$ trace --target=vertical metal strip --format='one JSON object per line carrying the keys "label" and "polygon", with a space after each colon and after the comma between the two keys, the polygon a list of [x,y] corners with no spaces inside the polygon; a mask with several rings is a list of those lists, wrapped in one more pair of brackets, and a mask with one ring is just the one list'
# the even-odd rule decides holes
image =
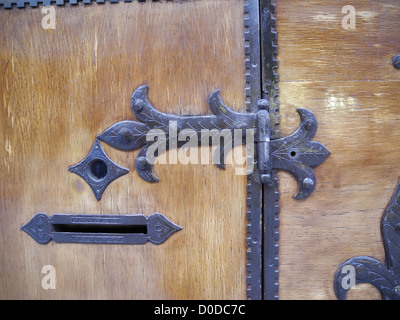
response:
{"label": "vertical metal strip", "polygon": [[275,173],[272,174],[274,185],[270,187],[266,185],[263,186],[263,265],[263,298],[266,300],[274,300],[279,298],[279,201],[278,180]]}
{"label": "vertical metal strip", "polygon": [[258,0],[245,0],[244,10],[245,44],[245,79],[246,111],[254,113],[258,112],[257,102],[261,97],[261,69],[260,65],[261,61],[260,50],[260,36],[259,13],[259,7]]}
{"label": "vertical metal strip", "polygon": [[261,32],[260,36],[261,38],[261,67],[262,89],[262,98],[269,100],[269,109],[271,120],[270,126],[271,130],[271,139],[276,139],[280,138],[280,132],[279,127],[280,123],[279,110],[279,89],[278,84],[279,80],[279,76],[277,72],[278,66],[277,54],[278,54],[276,25],[275,12],[276,8],[273,0],[260,0],[260,24]]}
{"label": "vertical metal strip", "polygon": [[[280,122],[279,113],[279,89],[277,84],[279,80],[277,72],[278,62],[276,58],[277,54],[277,39],[275,13],[275,5],[272,0],[260,0],[260,24],[261,32],[260,36],[261,40],[261,68],[262,90],[262,98],[269,100],[271,139],[275,139],[280,138],[280,133],[279,126]],[[263,298],[267,300],[278,299],[279,295],[279,194],[278,181],[275,170],[272,174],[274,185],[272,186],[263,185],[263,285]]]}
{"label": "vertical metal strip", "polygon": [[[259,170],[255,164],[253,173],[248,176],[247,193],[247,264],[246,269],[247,275],[246,279],[247,283],[247,298],[254,300],[262,300],[262,252],[261,247],[262,243],[261,220],[262,201],[261,188],[261,184],[259,178]],[[245,0],[244,9],[244,22],[245,32],[244,36],[245,42],[245,81],[246,111],[252,113],[258,112],[257,102],[261,97],[260,42],[259,13],[259,5],[258,0]]]}

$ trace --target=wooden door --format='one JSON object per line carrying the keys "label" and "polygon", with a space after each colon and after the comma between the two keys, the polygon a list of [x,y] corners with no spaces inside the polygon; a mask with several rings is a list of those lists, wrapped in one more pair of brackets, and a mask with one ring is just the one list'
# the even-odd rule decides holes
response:
{"label": "wooden door", "polygon": [[[65,5],[55,8],[56,20],[55,29],[44,29],[41,22],[46,16],[40,8],[0,10],[2,25],[0,40],[1,54],[1,212],[0,298],[20,299],[244,299],[246,295],[246,232],[245,199],[246,177],[235,175],[233,165],[221,170],[213,165],[154,165],[161,182],[154,184],[143,181],[135,171],[136,152],[122,152],[103,144],[104,150],[114,162],[129,169],[130,173],[112,182],[98,202],[89,187],[80,177],[68,171],[68,167],[82,160],[89,152],[97,135],[117,121],[135,119],[130,108],[130,99],[133,91],[141,85],[149,85],[149,98],[159,111],[180,114],[211,114],[207,101],[208,94],[219,88],[225,102],[234,109],[242,111],[244,103],[244,82],[243,1],[144,2]],[[159,246],[151,244],[132,246],[85,244],[38,244],[19,228],[39,212],[78,214],[146,214],[160,212],[183,229]],[[42,289],[42,267],[52,265],[56,273],[56,289]]]}
{"label": "wooden door", "polygon": [[[68,167],[82,160],[89,152],[97,136],[114,123],[123,120],[136,120],[130,109],[130,98],[134,90],[144,84],[149,85],[149,99],[158,110],[179,115],[211,114],[206,98],[213,90],[220,89],[224,102],[234,110],[245,112],[245,77],[244,0],[190,0],[186,1],[155,1],[55,6],[55,29],[42,27],[42,21],[49,13],[36,8],[0,10],[1,85],[0,174],[2,183],[0,191],[0,299],[246,299],[246,176],[235,175],[235,166],[230,164],[223,171],[213,165],[195,164],[154,165],[161,182],[153,184],[140,179],[135,168],[136,151],[123,152],[102,143],[104,150],[112,160],[131,171],[111,183],[98,202],[89,186],[78,176],[68,171]],[[399,36],[400,6],[396,0],[360,0],[353,4],[356,28],[348,27],[343,1],[333,0],[291,1],[275,0],[278,38],[280,125],[282,137],[291,133],[298,127],[299,119],[295,108],[308,108],[318,119],[318,130],[314,139],[325,145],[332,154],[315,172],[318,184],[312,195],[303,201],[293,199],[297,185],[292,176],[279,171],[280,210],[279,243],[279,299],[336,299],[333,283],[335,273],[343,262],[354,256],[370,256],[384,262],[385,256],[380,229],[381,217],[394,191],[400,175],[398,140],[400,136],[399,114],[400,98],[400,71],[393,66],[392,57],[400,53]],[[150,214],[158,211],[183,228],[161,245],[125,245],[38,243],[19,229],[38,212],[78,214]],[[358,285],[348,293],[348,299],[378,299],[381,295],[370,285]],[[56,289],[42,288],[47,266],[55,268]]]}
{"label": "wooden door", "polygon": [[[279,38],[279,59],[281,118],[281,128],[283,135],[290,133],[298,126],[297,106],[307,108],[315,113],[319,125],[315,140],[322,142],[331,152],[330,157],[315,170],[319,182],[314,194],[304,201],[297,201],[291,198],[296,186],[294,180],[285,173],[280,173],[281,210],[280,223],[280,299],[336,299],[333,284],[334,276],[341,264],[354,256],[371,256],[383,262],[385,257],[380,227],[382,215],[392,196],[400,176],[399,120],[400,104],[399,80],[400,72],[393,66],[392,58],[400,52],[400,38],[398,32],[400,17],[400,7],[398,1],[359,1],[352,3],[355,10],[355,29],[349,28],[349,12],[342,1],[316,1],[298,2],[279,0],[277,4],[277,26]],[[359,284],[348,292],[348,299],[380,299],[380,293],[370,284]]]}

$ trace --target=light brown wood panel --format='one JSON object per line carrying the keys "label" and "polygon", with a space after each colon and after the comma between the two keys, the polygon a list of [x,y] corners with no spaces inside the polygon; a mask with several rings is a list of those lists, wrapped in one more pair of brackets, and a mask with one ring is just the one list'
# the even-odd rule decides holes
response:
{"label": "light brown wood panel", "polygon": [[[105,151],[117,164],[130,168],[130,173],[113,182],[104,193],[101,201],[97,202],[90,188],[77,176],[67,171],[68,167],[84,158],[90,150],[96,136],[117,121],[135,118],[130,110],[130,97],[134,89],[143,84],[150,84],[149,97],[154,106],[161,111],[179,114],[210,114],[206,97],[218,87],[226,104],[237,110],[244,110],[244,90],[243,1],[205,1],[129,3],[56,7],[56,30],[44,30],[41,26],[42,14],[40,8],[19,10],[1,10],[0,55],[1,126],[0,135],[1,180],[0,203],[1,248],[0,259],[0,298],[6,299],[244,299],[246,289],[245,271],[246,259],[245,177],[236,175],[231,165],[224,172],[212,165],[156,165],[155,170],[160,179],[158,185],[145,182],[136,174],[134,163],[137,152],[121,152],[103,144]],[[19,228],[39,212],[89,214],[127,214],[160,212],[184,228],[161,245],[125,246],[68,244],[49,243],[41,246]],[[56,290],[44,290],[41,286],[43,265],[54,265],[56,272]]]}
{"label": "light brown wood panel", "polygon": [[[281,130],[284,136],[297,129],[299,121],[296,108],[301,107],[310,109],[316,115],[319,127],[314,139],[324,144],[333,153],[322,165],[316,168],[317,184],[315,192],[306,200],[298,201],[291,198],[297,188],[293,178],[284,172],[279,174],[281,195],[280,254],[280,299],[336,299],[333,288],[333,277],[340,264],[353,256],[368,255],[384,261],[384,252],[380,232],[380,219],[393,193],[400,174],[398,142],[400,138],[400,72],[392,66],[391,58],[400,52],[400,38],[398,32],[400,17],[400,7],[397,1],[358,1],[353,4],[356,10],[356,30],[346,30],[341,27],[343,1],[320,1],[295,2],[287,0],[278,0],[277,5],[277,24],[278,32],[281,115]],[[353,299],[379,299],[379,293],[371,286],[357,286],[347,295]]]}
{"label": "light brown wood panel", "polygon": [[[136,175],[134,163],[137,152],[120,152],[104,144],[105,151],[115,162],[130,169],[130,173],[111,184],[98,203],[89,187],[78,177],[68,172],[67,168],[87,155],[96,136],[112,124],[123,119],[134,119],[129,106],[131,92],[141,84],[150,84],[149,98],[160,111],[182,114],[210,114],[206,98],[213,89],[220,88],[226,104],[237,110],[243,110],[243,1],[202,1],[89,5],[56,7],[57,25],[55,30],[42,30],[40,9],[0,10],[2,29],[0,36],[0,89],[1,93],[0,168],[0,298],[5,299],[200,299],[245,298],[245,224],[245,178],[234,174],[231,165],[224,172],[210,165],[155,165],[161,183],[149,185]],[[341,27],[343,2],[315,0],[304,2],[280,0],[277,5],[281,115],[281,130],[284,135],[291,133],[298,125],[297,107],[306,107],[316,114],[319,126],[315,140],[322,142],[333,154],[316,171],[318,183],[315,192],[305,201],[292,200],[296,186],[292,177],[284,173],[279,174],[281,195],[280,260],[280,299],[334,299],[333,275],[342,262],[354,256],[369,255],[383,261],[384,255],[380,232],[380,220],[400,175],[398,141],[400,116],[399,71],[392,66],[391,57],[400,53],[398,29],[400,10],[396,1],[358,1],[354,4],[357,15],[356,30],[346,30]],[[58,244],[39,245],[19,228],[40,211],[50,215],[59,212],[71,213],[122,214],[160,212],[184,228],[161,245],[125,246]],[[57,287],[54,291],[41,289],[42,266],[52,264],[57,271]],[[377,293],[367,286],[351,291],[350,298],[378,298]]]}
{"label": "light brown wood panel", "polygon": [[[400,8],[395,0],[374,1],[370,0],[362,0],[351,3],[347,3],[337,0],[333,1],[319,0],[291,2],[287,0],[277,0],[278,14],[279,41],[280,63],[279,74],[282,81],[320,81],[343,80],[384,80],[399,79],[399,75],[393,75],[392,57],[399,52],[398,25]],[[348,13],[342,13],[342,8],[346,5],[353,5],[356,14],[355,29],[343,29],[342,20]]]}

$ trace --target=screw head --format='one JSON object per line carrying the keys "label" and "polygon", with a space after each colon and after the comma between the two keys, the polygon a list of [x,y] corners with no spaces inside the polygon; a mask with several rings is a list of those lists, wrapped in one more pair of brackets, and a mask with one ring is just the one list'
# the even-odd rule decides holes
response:
{"label": "screw head", "polygon": [[141,111],[145,106],[145,105],[144,101],[140,99],[136,99],[133,104],[133,107],[135,111]]}
{"label": "screw head", "polygon": [[313,121],[311,120],[306,120],[304,125],[306,130],[309,131],[312,129],[313,125]]}
{"label": "screw head", "polygon": [[147,159],[145,159],[147,158],[142,156],[137,158],[136,164],[138,168],[138,169],[143,170],[144,170],[149,167],[149,163]]}
{"label": "screw head", "polygon": [[314,181],[310,178],[305,178],[303,181],[303,186],[308,189],[311,189],[314,185]]}
{"label": "screw head", "polygon": [[269,186],[273,186],[274,184],[273,180],[270,174],[261,174],[261,181],[262,183],[267,185]]}
{"label": "screw head", "polygon": [[400,54],[395,56],[394,55],[392,62],[393,60],[393,65],[398,69],[400,69]]}
{"label": "screw head", "polygon": [[133,139],[133,135],[132,131],[129,128],[123,127],[118,131],[118,139],[122,145],[123,144],[124,144],[128,145]]}
{"label": "screw head", "polygon": [[264,99],[260,99],[259,101],[258,99],[257,105],[259,110],[265,110],[269,111],[269,104],[268,100]]}

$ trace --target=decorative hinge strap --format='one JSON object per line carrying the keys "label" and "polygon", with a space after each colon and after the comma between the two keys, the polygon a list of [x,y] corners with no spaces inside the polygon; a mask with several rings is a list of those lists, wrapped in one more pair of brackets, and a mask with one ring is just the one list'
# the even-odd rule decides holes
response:
{"label": "decorative hinge strap", "polygon": [[284,170],[293,174],[298,183],[298,191],[294,198],[303,199],[310,195],[315,188],[316,178],[312,168],[323,162],[331,153],[321,144],[311,140],[317,129],[317,120],[311,111],[304,109],[297,109],[300,116],[301,123],[299,127],[292,135],[278,139],[270,140],[270,124],[269,105],[267,100],[262,99],[257,102],[258,112],[253,114],[235,112],[224,104],[221,99],[219,90],[214,91],[208,98],[210,108],[214,115],[182,116],[162,113],[153,107],[147,98],[148,86],[144,85],[135,90],[131,99],[131,109],[140,122],[136,121],[124,121],[118,122],[110,127],[96,138],[118,149],[127,151],[141,148],[136,159],[136,169],[140,177],[149,182],[159,182],[158,178],[153,169],[154,160],[166,150],[177,148],[191,148],[207,145],[216,146],[213,161],[219,168],[225,168],[225,156],[235,145],[246,145],[246,174],[251,173],[257,163],[260,173],[260,181],[269,185],[273,183],[270,173],[272,169]]}
{"label": "decorative hinge strap", "polygon": [[342,264],[337,271],[334,277],[334,287],[336,295],[338,299],[346,299],[346,295],[349,289],[359,283],[369,283],[378,289],[381,295],[383,300],[400,300],[400,180],[392,197],[382,216],[381,225],[381,230],[385,252],[385,259],[384,263],[372,257],[364,256],[353,257]]}

